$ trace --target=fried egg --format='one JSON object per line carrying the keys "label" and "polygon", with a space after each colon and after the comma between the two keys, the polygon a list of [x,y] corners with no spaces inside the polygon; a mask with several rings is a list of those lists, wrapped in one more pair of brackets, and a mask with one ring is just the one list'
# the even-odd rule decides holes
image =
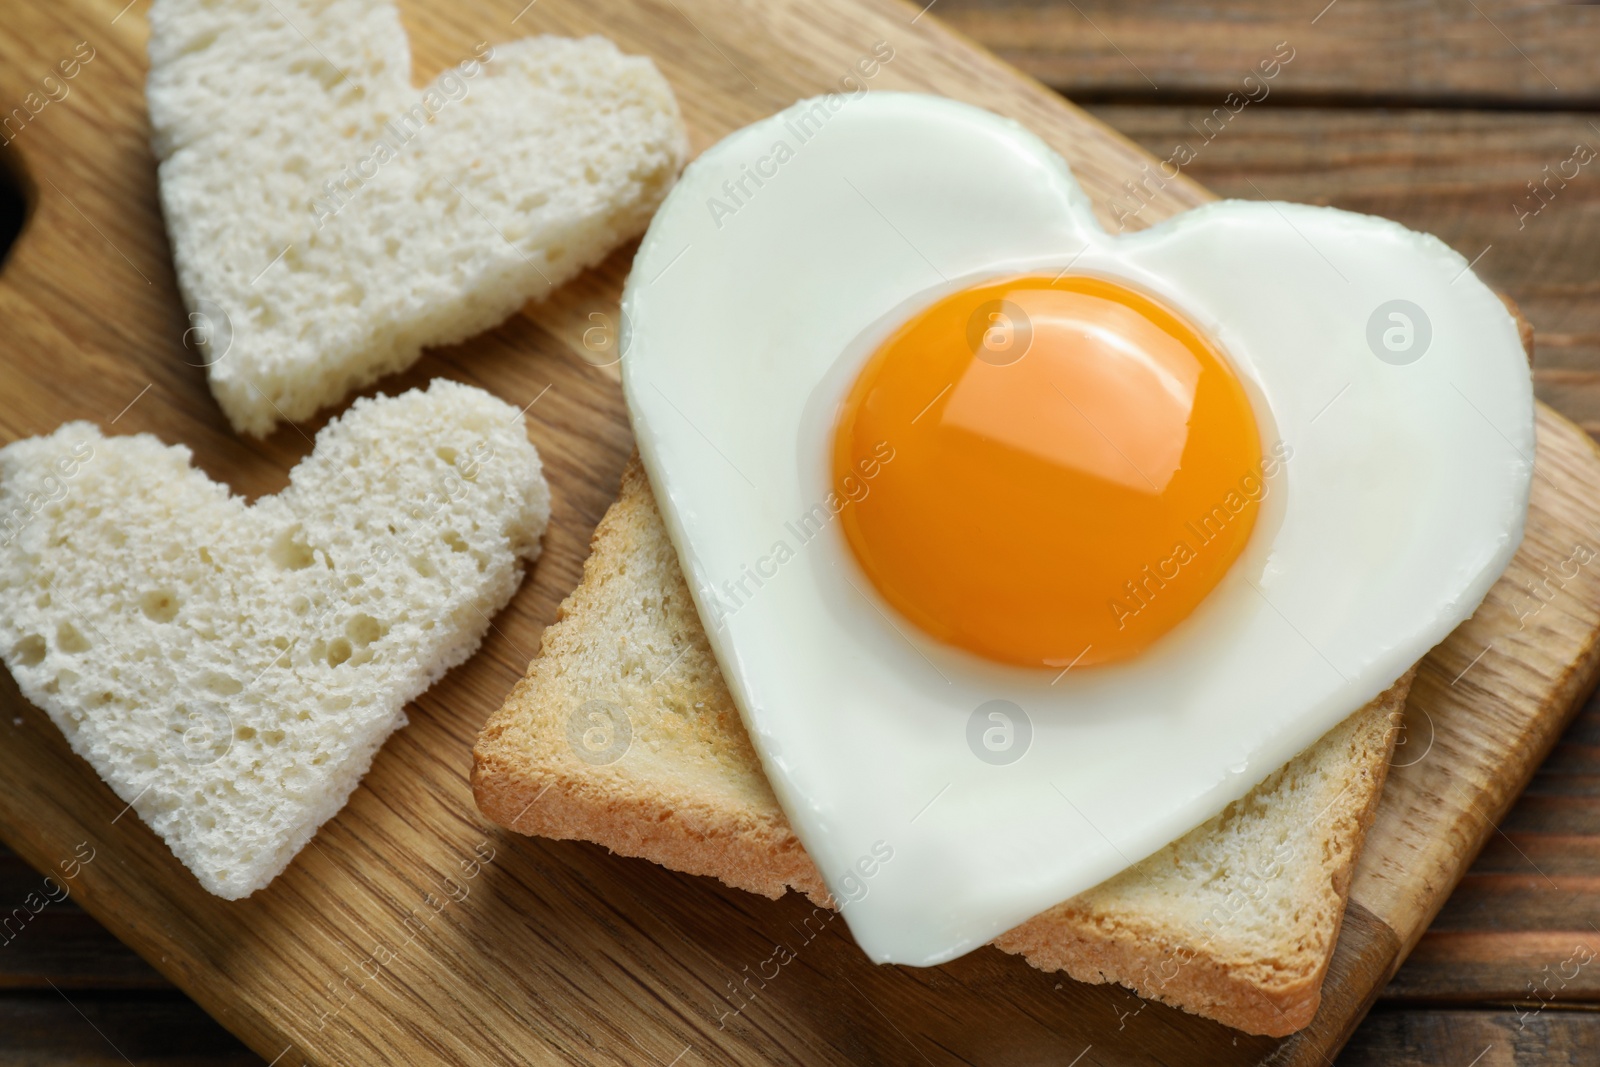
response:
{"label": "fried egg", "polygon": [[779,801],[871,959],[927,966],[952,958],[1123,870],[1212,817],[1389,685],[1475,609],[1520,544],[1534,459],[1532,386],[1514,320],[1463,259],[1436,239],[1374,217],[1279,202],[1217,202],[1136,233],[1106,233],[1062,158],[1016,123],[940,97],[877,92],[810,100],[725,138],[691,165],[652,223],[624,291],[623,384],[641,454],[713,649]]}

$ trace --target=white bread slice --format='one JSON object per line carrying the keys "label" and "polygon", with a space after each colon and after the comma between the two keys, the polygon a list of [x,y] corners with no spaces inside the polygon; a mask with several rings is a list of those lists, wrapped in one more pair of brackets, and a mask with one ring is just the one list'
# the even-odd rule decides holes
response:
{"label": "white bread slice", "polygon": [[549,490],[519,410],[475,388],[437,379],[428,390],[359,401],[324,429],[282,493],[248,504],[192,466],[189,448],[164,445],[150,434],[105,438],[87,421],[0,448],[0,652],[25,696],[49,715],[70,743],[214,894],[236,900],[268,884],[355,789],[381,743],[405,721],[404,705],[477,648],[491,618],[519,586],[524,564],[537,557],[549,513]]}
{"label": "white bread slice", "polygon": [[[826,905],[828,891],[778,806],[715,662],[644,474],[635,460],[624,473],[621,495],[596,530],[584,577],[544,636],[540,656],[483,731],[475,750],[473,782],[478,805],[489,818],[526,834],[583,840],[775,898],[791,887]],[[1410,682],[1410,673],[1225,812],[1117,877],[1032,919],[994,942],[1044,969],[1061,969],[1084,982],[1119,982],[1137,993],[1257,1034],[1284,1035],[1311,1021],[1340,926],[1351,870],[1385,777],[1394,731]],[[588,719],[597,698],[627,712],[632,742],[613,763],[581,759],[569,738],[605,719]]]}
{"label": "white bread slice", "polygon": [[156,0],[150,12],[148,100],[161,196],[183,297],[192,314],[188,342],[204,342],[191,361],[207,364],[212,390],[237,431],[264,436],[280,419],[299,420],[380,376],[411,365],[424,346],[454,343],[496,324],[642,231],[683,164],[688,144],[673,92],[649,59],[622,55],[606,38],[533,38],[477,49],[423,90],[411,85],[409,43],[390,0]]}

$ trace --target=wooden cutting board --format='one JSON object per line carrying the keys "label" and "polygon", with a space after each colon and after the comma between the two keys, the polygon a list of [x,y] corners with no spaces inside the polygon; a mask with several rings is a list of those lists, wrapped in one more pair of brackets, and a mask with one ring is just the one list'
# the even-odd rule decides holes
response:
{"label": "wooden cutting board", "polygon": [[[553,299],[382,384],[391,393],[444,374],[525,405],[556,496],[544,558],[474,658],[422,697],[350,802],[271,888],[242,903],[210,898],[0,673],[0,837],[38,868],[66,878],[85,907],[272,1063],[655,1063],[1308,1064],[1327,1063],[1423,929],[1597,677],[1600,568],[1572,563],[1576,545],[1600,545],[1600,456],[1587,436],[1541,405],[1533,506],[1523,550],[1477,615],[1427,658],[1413,692],[1399,754],[1355,879],[1347,918],[1316,1023],[1286,1041],[1247,1036],[1110,988],[1081,985],[986,948],[936,970],[870,966],[836,924],[808,943],[742,1014],[719,1025],[727,993],[781,941],[792,944],[809,906],[793,898],[772,902],[580,844],[524,839],[492,827],[473,808],[467,778],[475,732],[521,673],[561,597],[577,583],[589,535],[611,498],[631,441],[614,367],[604,368],[630,248]],[[205,471],[251,497],[277,491],[325,418],[250,443],[229,433],[189,349],[157,203],[143,95],[145,25],[141,0],[64,0],[50,5],[13,5],[0,46],[0,109],[13,118],[0,159],[19,177],[32,205],[25,232],[0,274],[0,436],[11,441],[77,418],[190,445]],[[1066,155],[1104,215],[1149,158],[1050,93],[896,0],[412,0],[402,3],[419,83],[488,42],[533,32],[608,33],[626,50],[652,55],[678,91],[697,148],[802,96],[833,89],[880,40],[895,50],[872,87],[940,91],[1018,118]],[[1203,202],[1205,192],[1180,178],[1147,188],[1140,224]],[[78,57],[74,79],[43,82]]]}

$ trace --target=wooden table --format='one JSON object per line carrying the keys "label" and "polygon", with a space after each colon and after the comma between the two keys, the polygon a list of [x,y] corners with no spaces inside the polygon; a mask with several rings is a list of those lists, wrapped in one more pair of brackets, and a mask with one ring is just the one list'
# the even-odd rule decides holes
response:
{"label": "wooden table", "polygon": [[[1600,280],[1600,125],[1583,108],[1600,109],[1600,10],[1591,7],[1361,0],[1162,2],[1126,5],[1110,0],[936,0],[935,14],[1080,103],[1164,159],[1180,140],[1198,150],[1184,172],[1222,195],[1299,200],[1373,212],[1437,234],[1471,259],[1488,281],[1517,299],[1540,332],[1536,385],[1541,398],[1600,437],[1600,306],[1587,303]],[[1600,955],[1583,967],[1571,962],[1600,951],[1600,703],[1590,702],[1343,1053],[1340,1066],[1600,1064]],[[46,909],[0,953],[0,1064],[260,1064],[254,1056],[67,900]],[[40,890],[41,876],[0,849],[0,906]],[[1246,82],[1247,73],[1283,48],[1294,55],[1270,82]]]}

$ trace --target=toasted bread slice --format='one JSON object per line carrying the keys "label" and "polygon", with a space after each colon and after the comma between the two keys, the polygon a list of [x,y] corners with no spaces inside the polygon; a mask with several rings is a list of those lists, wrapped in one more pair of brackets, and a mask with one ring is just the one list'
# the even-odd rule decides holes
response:
{"label": "toasted bread slice", "polygon": [[[487,724],[476,747],[473,782],[478,805],[489,818],[525,834],[597,842],[613,850],[776,898],[792,887],[824,905],[830,894],[776,801],[712,654],[643,470],[634,460],[623,474],[621,495],[598,526],[582,583],[564,603],[528,673]],[[996,938],[996,946],[1086,982],[1118,982],[1140,994],[1253,1033],[1286,1035],[1311,1021],[1342,918],[1352,868],[1384,782],[1393,736],[1412,676],[1408,675],[1222,814],[1116,877]],[[569,741],[594,728],[614,733],[599,747]]]}

